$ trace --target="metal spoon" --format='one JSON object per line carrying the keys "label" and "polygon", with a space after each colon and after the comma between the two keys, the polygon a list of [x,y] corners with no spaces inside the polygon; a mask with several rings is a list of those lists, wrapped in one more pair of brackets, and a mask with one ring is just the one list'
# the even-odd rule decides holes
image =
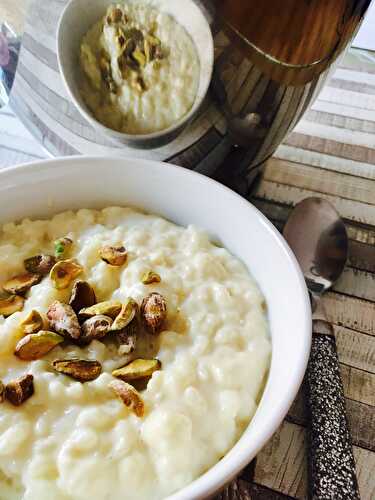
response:
{"label": "metal spoon", "polygon": [[347,422],[343,389],[332,326],[327,320],[324,308],[320,298],[323,293],[332,286],[342,273],[347,259],[348,241],[345,225],[339,215],[329,202],[318,198],[308,198],[296,205],[285,226],[283,234],[295,254],[304,274],[311,296],[313,324],[312,348],[307,373],[307,400],[310,423],[310,441],[309,458],[310,488],[309,497],[318,500],[360,500],[350,435]]}

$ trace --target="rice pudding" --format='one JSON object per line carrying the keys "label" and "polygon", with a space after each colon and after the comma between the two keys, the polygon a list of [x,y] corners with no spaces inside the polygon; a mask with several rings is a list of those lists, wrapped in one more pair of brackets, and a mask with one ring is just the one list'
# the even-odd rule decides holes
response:
{"label": "rice pudding", "polygon": [[158,217],[127,208],[111,207],[100,211],[84,210],[59,214],[50,219],[5,224],[0,235],[0,283],[8,295],[0,299],[0,360],[0,497],[9,500],[77,500],[91,498],[118,500],[129,498],[160,500],[187,485],[221,459],[237,441],[251,420],[261,396],[270,363],[271,348],[264,299],[257,285],[244,265],[226,250],[210,242],[206,233],[192,226],[184,228]]}
{"label": "rice pudding", "polygon": [[129,1],[122,4],[115,4],[109,7],[104,17],[89,30],[82,40],[80,51],[80,63],[82,71],[81,86],[81,93],[87,105],[97,120],[109,128],[129,134],[146,134],[166,129],[182,118],[193,106],[198,89],[200,69],[199,59],[195,45],[186,30],[169,15],[156,9],[157,2],[150,3]]}

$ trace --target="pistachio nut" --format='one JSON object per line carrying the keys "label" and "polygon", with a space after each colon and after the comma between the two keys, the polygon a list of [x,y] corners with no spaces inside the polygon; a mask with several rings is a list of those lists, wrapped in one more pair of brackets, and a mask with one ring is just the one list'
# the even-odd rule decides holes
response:
{"label": "pistachio nut", "polygon": [[82,330],[82,334],[80,338],[80,342],[84,343],[88,343],[95,339],[98,340],[104,337],[109,331],[113,321],[109,316],[101,315],[97,315],[87,319],[81,326]]}
{"label": "pistachio nut", "polygon": [[24,305],[25,300],[23,297],[16,295],[12,295],[8,297],[3,299],[0,299],[0,315],[7,317],[13,314],[14,313],[22,310]]}
{"label": "pistachio nut", "polygon": [[129,325],[134,318],[138,311],[138,305],[131,297],[126,303],[122,305],[121,310],[115,319],[111,327],[111,331],[118,331],[122,330]]}
{"label": "pistachio nut", "polygon": [[148,331],[153,334],[158,334],[161,330],[167,314],[167,309],[166,302],[163,296],[159,293],[153,292],[143,299],[141,307],[141,316],[146,329]]}
{"label": "pistachio nut", "polygon": [[140,46],[143,42],[144,36],[141,30],[140,30],[136,28],[132,28],[124,30],[124,35],[126,39],[132,39],[136,45]]}
{"label": "pistachio nut", "polygon": [[0,381],[0,403],[4,402],[5,396],[5,387],[1,380]]}
{"label": "pistachio nut", "polygon": [[42,330],[37,333],[29,334],[24,337],[17,343],[14,354],[19,358],[25,361],[29,361],[39,359],[41,358],[59,344],[64,341],[63,337],[54,332]]}
{"label": "pistachio nut", "polygon": [[87,318],[98,315],[104,315],[109,317],[114,318],[121,312],[122,304],[118,301],[105,301],[96,304],[90,307],[84,308],[79,311],[79,316],[83,318]]}
{"label": "pistachio nut", "polygon": [[112,373],[113,376],[127,382],[134,380],[144,379],[151,376],[155,371],[160,370],[161,366],[161,362],[157,359],[136,359],[131,362],[125,366],[115,370]]}
{"label": "pistachio nut", "polygon": [[107,17],[107,20],[108,24],[116,23],[122,21],[123,17],[123,12],[120,8],[116,7],[112,7],[114,8],[111,8]]}
{"label": "pistachio nut", "polygon": [[22,295],[27,291],[34,285],[41,281],[41,274],[31,273],[27,272],[16,276],[6,281],[3,285],[3,290],[11,294],[17,294]]}
{"label": "pistachio nut", "polygon": [[116,334],[116,339],[119,345],[118,352],[119,356],[120,355],[128,354],[134,351],[136,346],[138,333],[139,331],[139,327],[137,315],[135,315],[131,322],[123,329],[115,332]]}
{"label": "pistachio nut", "polygon": [[138,75],[135,80],[134,85],[135,89],[139,92],[142,92],[147,90],[147,87],[144,80],[141,76]]}
{"label": "pistachio nut", "polygon": [[133,59],[137,62],[140,67],[144,67],[146,64],[146,57],[144,53],[140,50],[138,48],[134,50],[132,54]]}
{"label": "pistachio nut", "polygon": [[84,308],[90,307],[96,303],[96,296],[94,290],[88,282],[81,280],[79,280],[74,283],[72,290],[70,299],[69,304],[73,309],[77,313]]}
{"label": "pistachio nut", "polygon": [[22,376],[17,379],[10,382],[6,385],[5,390],[5,397],[9,402],[15,406],[19,406],[25,401],[32,396],[34,392],[33,375],[29,374]]}
{"label": "pistachio nut", "polygon": [[56,262],[56,258],[51,255],[46,255],[40,254],[42,255],[37,255],[24,260],[24,266],[26,270],[31,273],[34,273],[42,275],[47,275],[50,271]]}
{"label": "pistachio nut", "polygon": [[20,323],[20,327],[22,331],[25,335],[36,333],[44,328],[44,327],[47,322],[39,312],[39,311],[32,309],[27,315]]}
{"label": "pistachio nut", "polygon": [[153,35],[149,34],[148,33],[145,37],[145,40],[152,46],[157,46],[161,45],[161,43],[160,39]]}
{"label": "pistachio nut", "polygon": [[54,244],[55,256],[57,259],[61,259],[67,256],[67,255],[73,244],[73,240],[67,237],[63,237],[56,240],[55,240]]}
{"label": "pistachio nut", "polygon": [[114,380],[108,385],[113,391],[131,411],[135,413],[135,415],[139,417],[143,417],[145,409],[143,400],[137,390],[129,384],[121,380]]}
{"label": "pistachio nut", "polygon": [[78,340],[81,335],[81,330],[76,313],[74,311],[70,305],[65,304],[58,301],[54,301],[49,307],[47,312],[47,316],[50,322],[51,328],[64,337],[69,338],[74,340]]}
{"label": "pistachio nut", "polygon": [[141,279],[142,283],[146,285],[155,283],[159,283],[161,280],[161,279],[160,275],[152,271],[148,271],[144,273]]}
{"label": "pistachio nut", "polygon": [[108,264],[114,266],[122,266],[126,262],[127,258],[127,251],[124,246],[120,246],[116,247],[108,245],[104,245],[106,246],[101,247],[99,251],[99,255],[102,260]]}
{"label": "pistachio nut", "polygon": [[82,273],[83,268],[77,261],[73,259],[67,260],[61,260],[56,263],[53,267],[50,272],[50,277],[56,289],[61,290],[67,288],[70,284],[78,275]]}
{"label": "pistachio nut", "polygon": [[98,361],[84,360],[76,358],[71,359],[59,360],[53,361],[52,365],[55,370],[60,373],[64,374],[73,378],[83,383],[89,381],[96,379],[100,374],[102,369],[101,365]]}

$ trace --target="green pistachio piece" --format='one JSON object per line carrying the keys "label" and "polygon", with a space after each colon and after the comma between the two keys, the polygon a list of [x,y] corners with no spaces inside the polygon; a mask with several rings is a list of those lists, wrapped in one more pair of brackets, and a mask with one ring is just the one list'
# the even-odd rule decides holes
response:
{"label": "green pistachio piece", "polygon": [[81,382],[85,382],[93,380],[97,378],[100,374],[102,369],[101,365],[98,361],[84,360],[76,358],[71,359],[59,360],[53,361],[52,365],[55,370],[60,373],[64,374]]}
{"label": "green pistachio piece", "polygon": [[21,359],[25,361],[29,361],[39,359],[41,358],[59,344],[64,341],[63,337],[54,332],[41,330],[38,333],[26,335],[17,343],[14,354]]}
{"label": "green pistachio piece", "polygon": [[135,359],[135,360],[123,367],[115,370],[112,373],[113,376],[127,382],[135,380],[143,379],[151,376],[155,371],[160,370],[161,366],[161,362],[157,359]]}

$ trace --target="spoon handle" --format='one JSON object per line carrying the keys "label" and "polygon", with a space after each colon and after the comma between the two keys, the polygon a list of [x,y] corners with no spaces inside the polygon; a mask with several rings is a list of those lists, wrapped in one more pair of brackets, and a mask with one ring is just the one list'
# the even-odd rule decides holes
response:
{"label": "spoon handle", "polygon": [[307,396],[310,424],[310,460],[309,466],[311,491],[309,497],[314,500],[359,500],[360,498],[350,434],[347,421],[344,395],[332,326],[322,318],[315,319],[313,314],[313,336],[311,353],[307,373]]}

